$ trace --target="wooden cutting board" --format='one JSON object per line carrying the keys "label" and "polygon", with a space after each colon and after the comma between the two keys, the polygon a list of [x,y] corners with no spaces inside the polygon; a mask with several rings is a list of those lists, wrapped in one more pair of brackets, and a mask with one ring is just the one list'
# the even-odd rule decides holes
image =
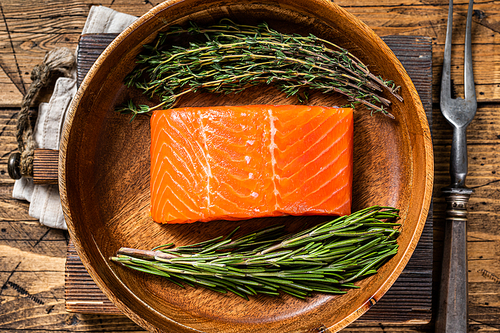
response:
{"label": "wooden cutting board", "polygon": [[[373,305],[369,311],[359,318],[357,322],[376,323],[394,323],[409,322],[413,324],[426,323],[431,320],[432,290],[433,240],[433,211],[431,207],[427,221],[418,245],[413,255],[405,269],[391,288],[378,303]],[[414,83],[422,101],[432,131],[432,48],[431,39],[427,37],[401,36],[387,36],[382,38],[392,50],[404,66]],[[122,314],[107,298],[96,285],[86,270],[70,240],[67,253],[65,283],[66,310],[70,312],[96,314]],[[117,35],[113,34],[88,34],[81,37],[79,42],[78,57],[78,84],[80,84],[91,66],[106,47]]]}

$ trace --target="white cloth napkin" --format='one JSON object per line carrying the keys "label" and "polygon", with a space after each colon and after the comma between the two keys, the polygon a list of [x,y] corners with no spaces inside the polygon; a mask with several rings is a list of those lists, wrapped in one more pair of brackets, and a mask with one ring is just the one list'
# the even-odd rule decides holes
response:
{"label": "white cloth napkin", "polygon": [[[76,69],[71,78],[59,78],[56,82],[52,95],[48,103],[39,104],[38,117],[34,129],[35,140],[39,148],[52,149],[59,149],[60,138],[68,108],[77,90],[76,83]],[[29,215],[34,218],[39,219],[40,223],[49,227],[61,229],[67,229],[61,205],[58,187],[54,185],[34,185],[30,178],[21,178],[15,182],[12,195],[15,199],[30,201]],[[101,6],[94,6],[90,9],[88,17],[81,34],[94,33],[120,33],[138,18],[137,17],[115,11],[109,8]]]}

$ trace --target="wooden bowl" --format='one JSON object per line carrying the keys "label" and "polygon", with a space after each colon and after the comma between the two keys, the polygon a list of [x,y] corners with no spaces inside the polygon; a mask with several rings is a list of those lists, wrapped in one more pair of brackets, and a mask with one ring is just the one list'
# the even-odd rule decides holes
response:
{"label": "wooden bowl", "polygon": [[[146,329],[157,332],[312,332],[327,328],[330,332],[339,330],[359,317],[387,291],[405,267],[416,246],[426,220],[433,184],[433,159],[430,133],[424,111],[414,86],[399,61],[379,37],[363,23],[332,2],[318,0],[173,0],[164,2],[147,13],[116,38],[95,63],[82,84],[71,107],[61,144],[59,184],[66,221],[78,252],[85,266],[97,284],[124,314]],[[368,65],[371,71],[400,85],[404,103],[388,96],[393,103],[391,110],[395,120],[380,115],[370,116],[370,112],[360,107],[355,113],[354,192],[354,211],[374,204],[395,206],[401,210],[402,233],[399,238],[400,250],[377,274],[357,283],[361,288],[340,296],[317,294],[304,301],[284,295],[276,298],[258,296],[246,301],[232,294],[222,295],[200,288],[181,288],[155,276],[149,276],[117,265],[108,259],[122,246],[145,249],[170,242],[182,245],[226,234],[239,224],[241,234],[271,223],[281,222],[292,228],[303,224],[305,219],[312,224],[325,217],[259,219],[237,222],[215,222],[180,225],[160,225],[153,222],[149,214],[150,130],[148,117],[139,117],[130,123],[130,117],[114,113],[114,107],[136,93],[123,86],[123,78],[135,67],[134,59],[144,44],[152,41],[159,32],[174,24],[186,24],[190,19],[202,25],[216,22],[224,16],[241,23],[268,22],[270,26],[283,32],[311,33],[334,42],[346,48]],[[179,106],[238,105],[253,104],[297,104],[295,98],[287,98],[272,87],[260,86],[236,95],[223,96],[206,94],[193,94],[182,99]],[[310,105],[345,105],[345,98],[338,95],[311,94]]]}

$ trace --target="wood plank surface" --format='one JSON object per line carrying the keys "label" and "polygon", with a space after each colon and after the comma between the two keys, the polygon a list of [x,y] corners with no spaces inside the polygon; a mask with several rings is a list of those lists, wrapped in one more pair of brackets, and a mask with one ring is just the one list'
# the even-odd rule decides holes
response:
{"label": "wood plank surface", "polygon": [[[29,86],[31,69],[43,59],[45,52],[55,47],[66,46],[75,49],[90,6],[97,3],[89,0],[74,1],[32,0],[0,0],[0,127],[0,306],[0,332],[144,332],[125,316],[87,315],[66,312],[64,301],[64,268],[68,238],[67,232],[45,228],[28,215],[29,204],[11,198],[13,182],[7,174],[6,162],[10,153],[16,149],[14,136],[17,116],[23,92]],[[468,228],[469,281],[469,332],[492,332],[500,330],[500,231],[499,227],[500,197],[500,112],[500,77],[499,73],[500,3],[496,1],[475,1],[473,37],[473,57],[479,104],[477,115],[468,130],[469,150],[469,175],[466,181],[475,191],[471,198]],[[362,20],[379,35],[422,35],[431,37],[433,46],[433,136],[435,152],[434,239],[434,271],[433,280],[434,296],[438,290],[443,233],[444,201],[438,190],[449,182],[448,163],[451,140],[451,129],[440,114],[438,96],[445,36],[448,2],[444,0],[413,1],[377,0],[337,0],[336,2]],[[453,78],[456,92],[462,92],[463,52],[462,42],[465,26],[466,0],[455,1],[455,34]],[[343,332],[433,332],[433,324],[374,325],[357,321]],[[141,15],[155,5],[158,1],[126,0],[109,0],[98,3],[134,15]]]}
{"label": "wood plank surface", "polygon": [[[22,94],[29,85],[31,69],[36,64],[41,62],[46,51],[56,46],[75,46],[89,10],[95,3],[89,0],[77,1],[49,0],[51,1],[29,0],[22,1],[9,0],[1,2],[0,39],[0,83],[6,85],[0,103],[0,107],[12,107],[20,104]],[[335,2],[362,20],[379,35],[418,35],[431,37],[433,41],[433,51],[434,75],[440,75],[444,48],[448,2],[432,0],[415,3],[409,0],[403,1],[357,1],[354,6],[352,1],[343,0]],[[483,0],[475,2],[475,24],[472,32],[474,68],[476,72],[476,85],[479,102],[500,102],[500,80],[492,69],[500,69],[500,51],[497,47],[500,11],[500,3]],[[100,4],[116,10],[133,15],[140,16],[160,1],[109,0]],[[457,46],[453,51],[452,73],[455,77],[457,93],[463,91],[463,46],[463,29],[456,29],[454,40]],[[454,20],[459,26],[465,22],[467,0],[455,1],[455,11]],[[435,84],[433,91],[437,94],[439,86]],[[38,27],[37,31],[32,30]]]}

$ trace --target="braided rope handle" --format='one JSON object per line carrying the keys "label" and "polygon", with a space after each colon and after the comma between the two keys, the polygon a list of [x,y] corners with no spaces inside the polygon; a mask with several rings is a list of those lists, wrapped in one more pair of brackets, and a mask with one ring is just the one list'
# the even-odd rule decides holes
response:
{"label": "braided rope handle", "polygon": [[42,64],[34,66],[31,75],[32,82],[26,94],[23,98],[20,111],[17,122],[16,136],[19,152],[10,155],[8,167],[10,178],[17,179],[24,177],[33,177],[33,169],[34,151],[37,147],[34,136],[30,108],[42,88],[47,87],[50,82],[58,77],[71,77],[73,68],[76,66],[76,59],[73,51],[67,48],[57,48],[48,52],[45,56]]}

